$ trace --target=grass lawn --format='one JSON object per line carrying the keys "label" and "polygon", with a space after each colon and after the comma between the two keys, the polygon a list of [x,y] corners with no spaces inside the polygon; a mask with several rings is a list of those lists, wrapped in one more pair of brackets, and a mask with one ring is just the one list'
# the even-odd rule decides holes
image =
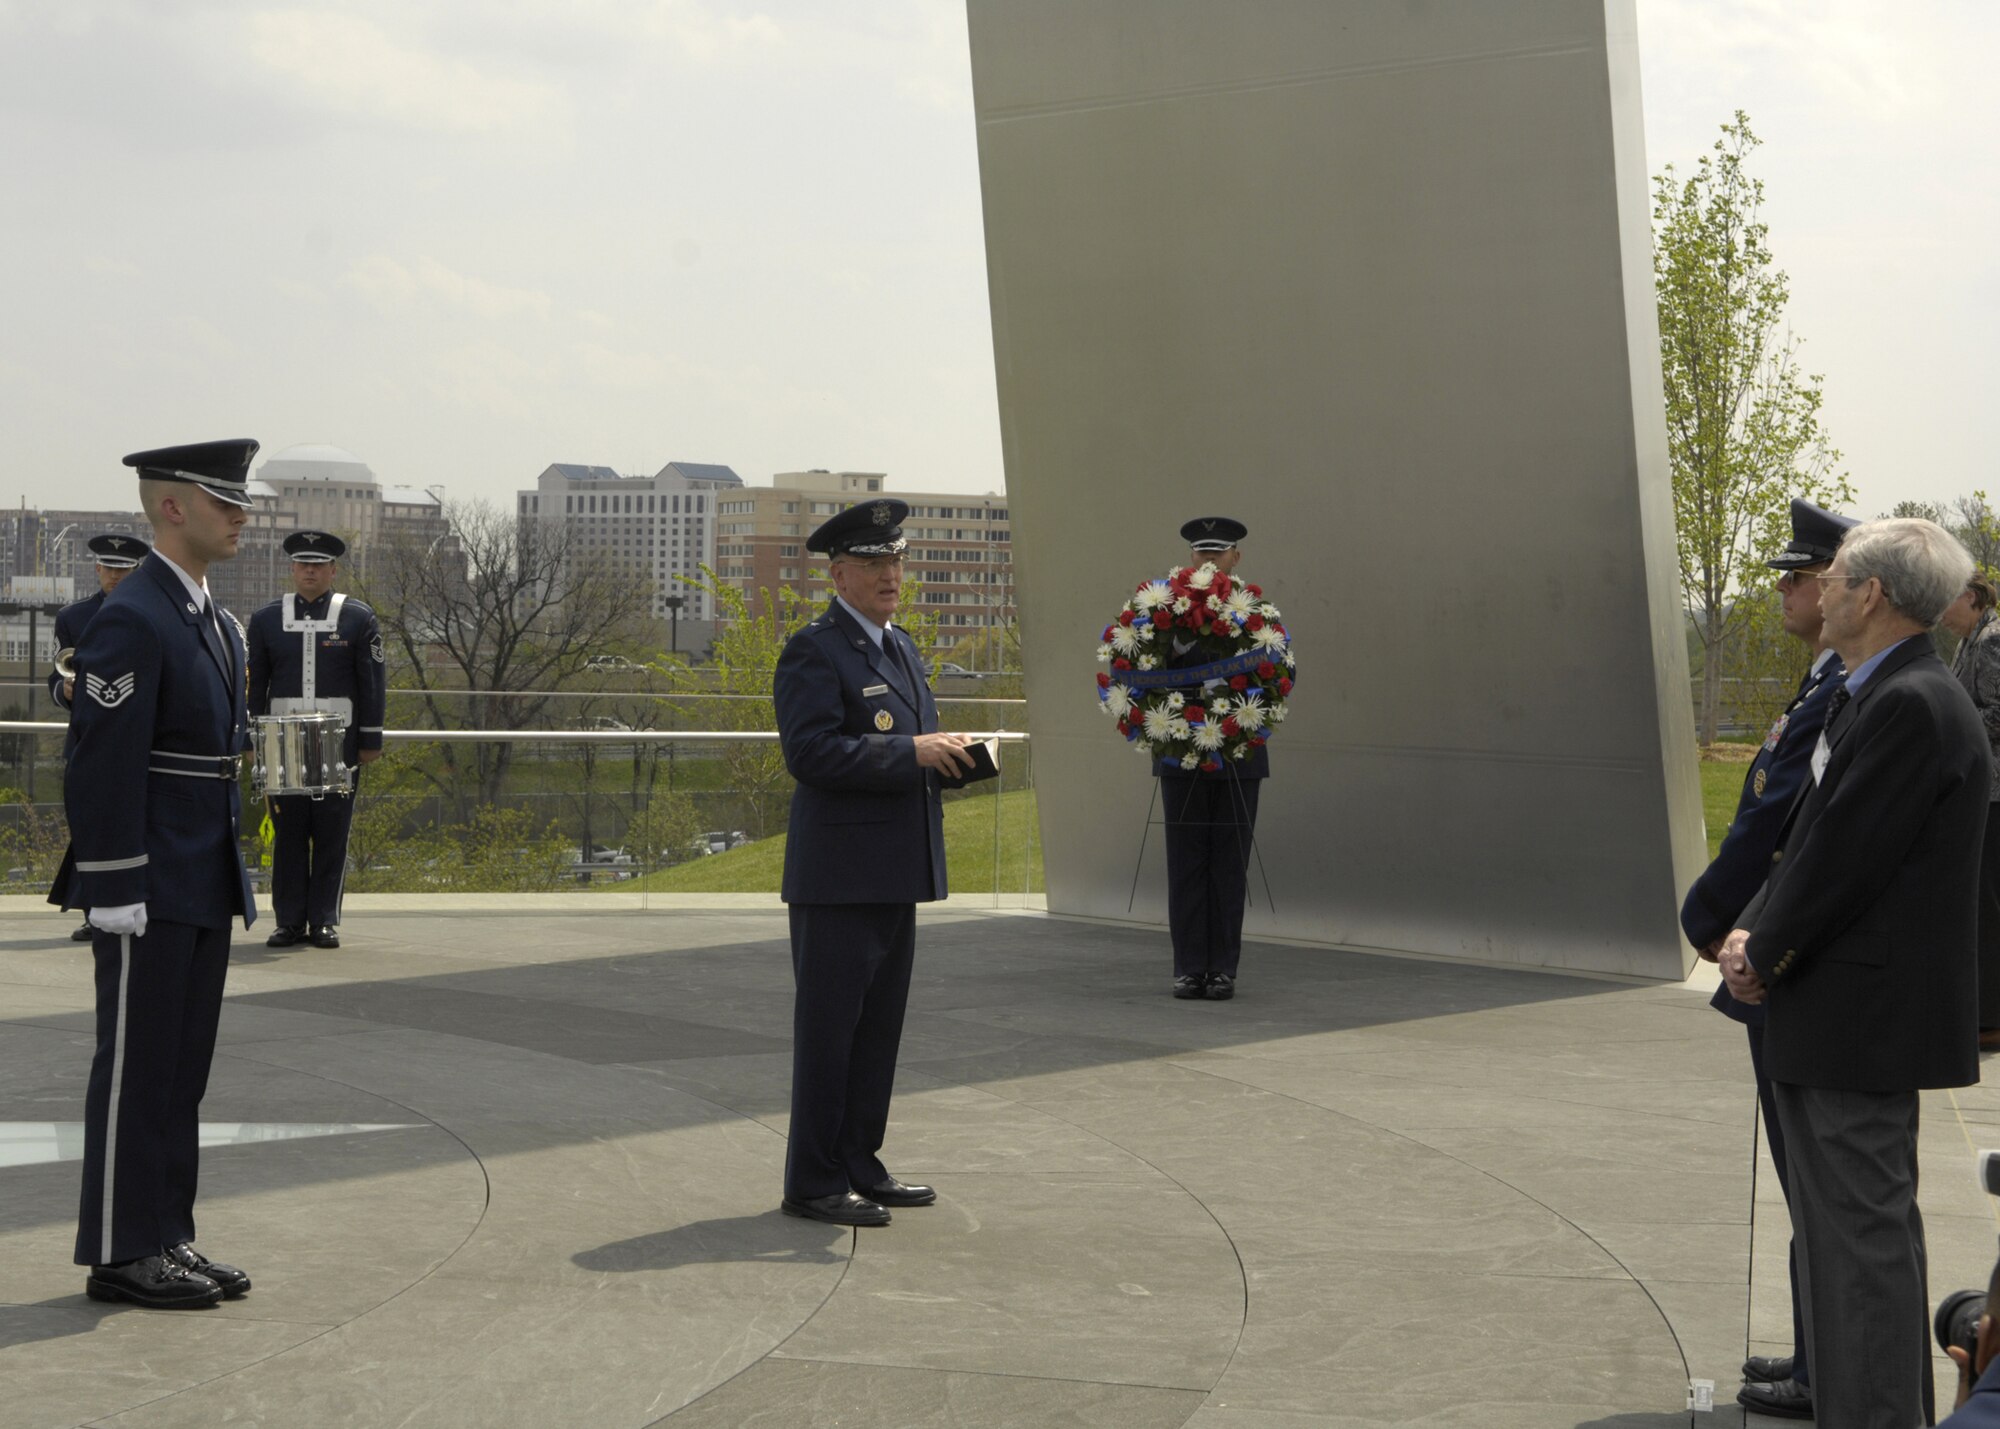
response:
{"label": "grass lawn", "polygon": [[[943,812],[949,886],[954,893],[971,894],[995,891],[995,812],[999,813],[999,893],[1044,892],[1039,831],[1034,791],[1026,789],[995,796],[974,796],[947,802]],[[593,885],[597,891],[728,892],[777,892],[781,883],[786,838],[782,834],[624,882]]]}
{"label": "grass lawn", "polygon": [[[1748,757],[1741,762],[1703,758],[1698,765],[1700,776],[1709,855],[1713,859],[1732,820],[1748,769]],[[1757,746],[1747,746],[1747,752],[1753,756]]]}

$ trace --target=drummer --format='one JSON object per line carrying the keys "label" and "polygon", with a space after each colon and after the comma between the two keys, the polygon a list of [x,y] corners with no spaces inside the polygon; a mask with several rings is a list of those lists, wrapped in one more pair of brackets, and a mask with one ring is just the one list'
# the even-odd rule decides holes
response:
{"label": "drummer", "polygon": [[384,650],[377,618],[367,604],[334,590],[347,543],[329,531],[299,530],[283,540],[295,591],[257,610],[248,624],[249,710],[256,717],[313,712],[333,713],[347,720],[342,759],[353,770],[353,794],[286,794],[270,799],[275,834],[271,890],[276,926],[266,945],[278,949],[309,941],[317,947],[337,948],[348,836],[360,780],[358,768],[381,757],[385,706]]}

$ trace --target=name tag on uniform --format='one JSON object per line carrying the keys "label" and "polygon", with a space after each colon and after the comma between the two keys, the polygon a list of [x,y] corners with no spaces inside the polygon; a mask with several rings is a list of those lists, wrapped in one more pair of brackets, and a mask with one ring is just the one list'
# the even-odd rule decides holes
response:
{"label": "name tag on uniform", "polygon": [[879,684],[873,686],[865,687],[862,692],[864,697],[888,694],[890,687],[886,684]]}
{"label": "name tag on uniform", "polygon": [[1823,731],[1819,737],[1811,759],[1811,773],[1815,785],[1819,784],[1830,758],[1830,745]]}

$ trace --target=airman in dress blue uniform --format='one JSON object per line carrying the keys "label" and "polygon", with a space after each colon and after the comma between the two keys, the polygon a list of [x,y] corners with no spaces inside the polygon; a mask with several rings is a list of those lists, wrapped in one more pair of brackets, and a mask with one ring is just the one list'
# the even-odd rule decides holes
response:
{"label": "airman in dress blue uniform", "polygon": [[155,531],[155,550],[109,597],[84,631],[73,658],[76,686],[64,796],[72,842],[49,897],[58,907],[87,907],[95,928],[96,1045],[86,1099],[83,1180],[75,1260],[91,1267],[85,1288],[90,1297],[162,1308],[197,1308],[249,1290],[249,1276],[194,1250],[199,1114],[215,1043],[234,917],[253,923],[256,910],[239,850],[238,768],[246,734],[243,646],[235,621],[209,599],[205,576],[209,564],[234,557],[250,503],[246,476],[258,443],[243,439],[152,450],[123,458],[139,473],[141,498]]}
{"label": "airman in dress blue uniform", "polygon": [[316,947],[337,948],[348,839],[360,783],[359,766],[380,758],[385,708],[385,667],[381,633],[374,612],[361,601],[331,590],[346,543],[325,531],[301,530],[284,539],[296,591],[257,610],[248,627],[250,711],[254,717],[299,712],[335,712],[348,720],[342,760],[354,773],[352,791],[315,798],[301,793],[273,798],[272,902],[276,926],[266,945],[282,949],[309,939]]}
{"label": "airman in dress blue uniform", "polygon": [[[1712,960],[1737,919],[1767,880],[1789,810],[1809,780],[1812,755],[1827,716],[1830,697],[1846,680],[1841,658],[1823,641],[1818,584],[1812,577],[1830,564],[1845,531],[1857,523],[1797,498],[1791,502],[1792,542],[1767,564],[1778,570],[1785,631],[1809,644],[1815,657],[1787,708],[1774,723],[1746,774],[1736,813],[1713,861],[1690,888],[1680,913],[1684,933],[1704,958]],[[1811,1417],[1810,1376],[1794,1252],[1792,1259],[1793,1357],[1753,1357],[1743,1365],[1747,1382],[1738,1399],[1759,1412],[1787,1417]],[[1782,1188],[1789,1190],[1785,1146],[1763,1060],[1764,1006],[1742,1004],[1719,986],[1711,1005],[1746,1027],[1765,1133]]]}
{"label": "airman in dress blue uniform", "polygon": [[[1164,810],[1168,887],[1168,918],[1174,958],[1173,996],[1183,999],[1230,1000],[1234,995],[1240,959],[1249,865],[1260,789],[1269,772],[1269,749],[1263,748],[1215,773],[1154,764]],[[1239,565],[1246,525],[1228,517],[1190,520],[1180,529],[1195,564],[1212,563],[1226,575]],[[1199,663],[1209,658],[1191,650],[1179,653],[1166,664]]]}
{"label": "airman in dress blue uniform", "polygon": [[[59,652],[73,653],[83,634],[109,594],[152,551],[149,543],[138,537],[116,533],[104,533],[89,538],[85,545],[95,557],[95,575],[100,588],[96,594],[62,608],[55,619],[55,637]],[[55,668],[47,679],[51,697],[59,707],[67,711],[73,707],[74,680]],[[94,938],[94,927],[86,920],[71,935],[72,941],[89,942]],[[73,730],[65,738],[64,756],[67,760],[76,740]]]}
{"label": "airman in dress blue uniform", "polygon": [[887,1225],[890,1208],[931,1204],[933,1188],[898,1182],[880,1160],[914,955],[915,904],[947,896],[940,781],[971,769],[962,736],[938,732],[937,710],[911,639],[891,623],[901,588],[906,503],[882,498],[830,517],[807,541],[808,551],[827,555],[837,595],[825,614],[790,637],[774,673],[774,700],[783,756],[795,781],[781,893],[789,909],[796,992],[791,1120],[782,1209],[787,1214],[845,1225]]}

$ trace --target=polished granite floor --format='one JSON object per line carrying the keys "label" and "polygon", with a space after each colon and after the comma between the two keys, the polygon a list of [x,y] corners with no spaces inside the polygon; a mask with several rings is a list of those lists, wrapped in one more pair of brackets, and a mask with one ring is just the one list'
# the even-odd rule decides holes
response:
{"label": "polished granite floor", "polygon": [[[69,1261],[77,1178],[74,1135],[89,1058],[88,961],[64,918],[17,898],[0,903],[0,1426],[984,1426],[1253,1429],[1394,1425],[1622,1429],[1744,1423],[1732,1401],[1743,1354],[1784,1349],[1783,1209],[1757,1140],[1743,1039],[1692,987],[1651,986],[1263,945],[1247,950],[1241,996],[1228,1005],[1172,1001],[1162,936],[1011,910],[927,910],[887,1154],[899,1175],[937,1184],[941,1202],[856,1234],[779,1215],[789,1063],[790,978],[782,910],[758,900],[590,900],[352,900],[342,950],[238,948],[208,1102],[201,1245],[254,1273],[253,1294],[209,1312],[155,1313],[91,1303]],[[2000,1142],[2000,1097],[1981,1087],[1927,1100],[1923,1148],[1935,1294],[1981,1281],[1995,1254],[1995,1208],[1971,1177],[1971,1148]],[[1719,1410],[1687,1413],[1689,1379],[1716,1381]]]}

